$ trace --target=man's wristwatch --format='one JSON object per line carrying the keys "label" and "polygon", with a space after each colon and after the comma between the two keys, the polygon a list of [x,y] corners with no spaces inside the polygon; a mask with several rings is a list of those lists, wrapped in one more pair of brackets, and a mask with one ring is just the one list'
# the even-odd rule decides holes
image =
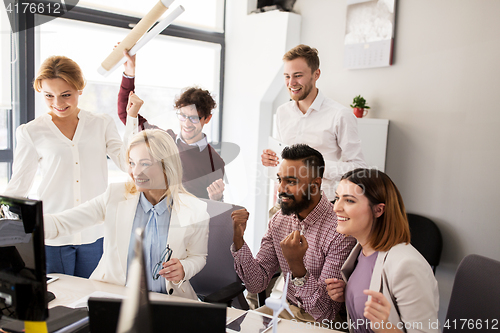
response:
{"label": "man's wristwatch", "polygon": [[292,279],[292,283],[296,286],[298,287],[302,287],[305,283],[308,276],[308,272],[306,272],[306,274],[302,277],[296,277]]}

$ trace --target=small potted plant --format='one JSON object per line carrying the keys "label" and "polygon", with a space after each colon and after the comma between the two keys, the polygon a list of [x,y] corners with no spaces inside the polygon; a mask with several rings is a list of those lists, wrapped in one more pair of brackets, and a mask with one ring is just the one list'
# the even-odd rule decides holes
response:
{"label": "small potted plant", "polygon": [[366,105],[366,101],[361,95],[357,95],[359,96],[354,97],[353,102],[354,103],[349,106],[354,109],[353,110],[354,115],[358,118],[360,118],[364,117],[367,113],[367,109],[370,109],[370,107]]}

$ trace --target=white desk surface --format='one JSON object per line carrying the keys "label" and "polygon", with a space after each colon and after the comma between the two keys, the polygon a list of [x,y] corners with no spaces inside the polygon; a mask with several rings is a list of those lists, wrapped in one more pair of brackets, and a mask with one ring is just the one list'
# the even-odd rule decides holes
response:
{"label": "white desk surface", "polygon": [[[49,274],[60,278],[48,285],[48,290],[55,294],[56,298],[49,303],[49,308],[60,305],[66,306],[85,297],[94,292],[98,291],[121,295],[125,295],[126,287],[112,284],[95,281],[62,274]],[[340,331],[331,330],[321,327],[303,324],[286,320],[281,320],[278,325],[278,332],[288,332],[292,331],[298,333],[316,331],[321,331],[333,333]],[[158,293],[150,292],[150,300],[163,300],[191,302],[196,302],[196,301]],[[227,316],[233,319],[245,311],[232,308],[227,308]]]}

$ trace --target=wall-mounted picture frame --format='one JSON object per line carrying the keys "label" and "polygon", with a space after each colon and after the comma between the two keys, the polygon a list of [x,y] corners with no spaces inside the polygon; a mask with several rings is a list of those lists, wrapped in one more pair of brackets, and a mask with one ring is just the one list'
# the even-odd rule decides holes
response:
{"label": "wall-mounted picture frame", "polygon": [[344,68],[351,69],[369,68],[390,66],[393,64],[396,0],[347,0],[346,23],[344,55]]}

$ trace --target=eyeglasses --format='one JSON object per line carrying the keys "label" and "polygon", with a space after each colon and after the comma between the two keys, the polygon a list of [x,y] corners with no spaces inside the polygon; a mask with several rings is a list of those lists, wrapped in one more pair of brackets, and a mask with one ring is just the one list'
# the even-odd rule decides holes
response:
{"label": "eyeglasses", "polygon": [[157,280],[160,276],[159,272],[163,267],[162,263],[164,262],[168,262],[170,259],[173,252],[169,247],[168,243],[162,254],[159,262],[155,264],[155,265],[152,272],[153,274],[152,276],[154,280]]}
{"label": "eyeglasses", "polygon": [[199,123],[201,117],[197,116],[188,116],[179,111],[176,112],[176,113],[179,120],[180,120],[184,122],[188,119],[194,124]]}

